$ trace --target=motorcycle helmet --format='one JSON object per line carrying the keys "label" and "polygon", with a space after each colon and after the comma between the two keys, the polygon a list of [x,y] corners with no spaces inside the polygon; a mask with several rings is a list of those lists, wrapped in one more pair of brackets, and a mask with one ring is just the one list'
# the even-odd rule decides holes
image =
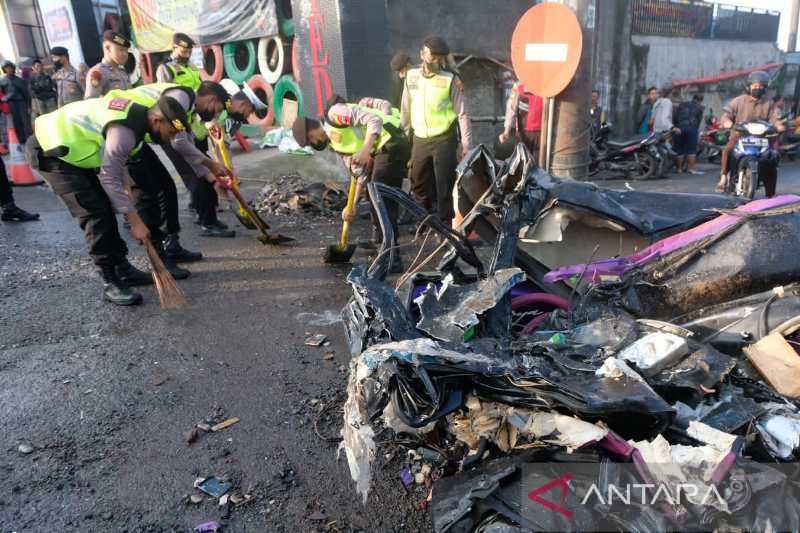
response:
{"label": "motorcycle helmet", "polygon": [[[765,93],[770,81],[769,75],[763,71],[755,71],[748,74],[746,90],[752,96],[759,98]],[[752,91],[751,86],[756,83],[762,84],[763,88],[756,91],[757,92]]]}

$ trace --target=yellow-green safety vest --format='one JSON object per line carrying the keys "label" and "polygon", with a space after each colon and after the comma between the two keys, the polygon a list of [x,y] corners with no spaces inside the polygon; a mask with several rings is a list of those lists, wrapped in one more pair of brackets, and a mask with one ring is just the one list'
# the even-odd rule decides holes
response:
{"label": "yellow-green safety vest", "polygon": [[147,118],[148,108],[129,99],[107,95],[101,98],[70,103],[52,112],[38,117],[35,122],[35,136],[45,154],[63,147],[67,149],[67,154],[56,156],[62,160],[78,168],[95,169],[102,165],[102,148],[105,141],[105,134],[108,127],[113,124],[122,124],[133,130],[137,140],[136,146],[130,155],[136,154],[140,149],[148,128]]}
{"label": "yellow-green safety vest", "polygon": [[452,72],[443,71],[430,77],[424,77],[421,68],[409,69],[406,78],[406,87],[409,92],[411,103],[410,117],[414,135],[420,138],[427,138],[439,136],[448,131],[457,118],[450,96],[451,88],[455,76]]}
{"label": "yellow-green safety vest", "polygon": [[173,77],[173,82],[191,89],[197,91],[202,82],[199,69],[192,64],[184,65],[180,64],[173,60],[172,60],[165,63],[166,68],[168,68]]}
{"label": "yellow-green safety vest", "polygon": [[[334,126],[325,121],[323,127],[330,140],[330,145],[338,154],[351,155],[357,153],[362,149],[366,135],[366,126]],[[380,117],[383,121],[384,126],[381,129],[380,135],[373,146],[372,153],[376,153],[391,140],[392,136],[391,132],[387,130],[386,126],[393,127],[400,132],[400,124],[399,111],[395,109],[392,110],[392,115],[387,115],[373,108],[368,108],[354,104],[345,104],[349,107],[359,107],[364,111]]]}
{"label": "yellow-green safety vest", "polygon": [[[163,92],[170,89],[177,88],[188,89],[188,87],[172,82],[160,82],[140,86],[132,89],[109,91],[109,95],[113,94],[120,97],[129,98],[142,105],[147,107],[151,107],[155,105]],[[206,138],[208,134],[207,130],[203,122],[194,111],[194,102],[195,96],[191,95],[192,106],[187,112],[187,116],[190,117],[192,131],[197,139],[201,140]]]}

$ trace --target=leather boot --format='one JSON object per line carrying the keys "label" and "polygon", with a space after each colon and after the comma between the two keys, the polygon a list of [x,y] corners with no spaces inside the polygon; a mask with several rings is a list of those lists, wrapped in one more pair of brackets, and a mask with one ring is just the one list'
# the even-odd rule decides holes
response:
{"label": "leather boot", "polygon": [[123,282],[117,274],[115,267],[104,267],[101,271],[101,276],[104,282],[103,295],[105,300],[115,305],[125,306],[129,306],[141,304],[143,300],[142,296],[138,292],[132,291],[128,285]]}
{"label": "leather boot", "polygon": [[163,243],[165,251],[167,257],[169,257],[176,263],[181,263],[200,261],[203,257],[202,253],[189,251],[182,247],[180,243],[178,234],[168,234]]}
{"label": "leather boot", "polygon": [[39,215],[37,214],[27,212],[18,207],[13,203],[1,205],[2,213],[0,213],[0,220],[7,222],[22,222],[35,221],[39,220]]}
{"label": "leather boot", "polygon": [[116,267],[116,274],[123,283],[129,286],[153,285],[153,279],[151,274],[142,271],[135,267],[126,259]]}
{"label": "leather boot", "polygon": [[173,258],[169,257],[166,252],[162,243],[153,243],[159,256],[162,260],[165,266],[175,280],[185,280],[191,275],[190,271],[178,266],[177,265]]}

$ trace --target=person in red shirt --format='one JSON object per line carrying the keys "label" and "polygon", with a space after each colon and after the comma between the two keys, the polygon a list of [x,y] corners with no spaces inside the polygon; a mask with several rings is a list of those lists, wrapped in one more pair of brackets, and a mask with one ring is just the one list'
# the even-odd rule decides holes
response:
{"label": "person in red shirt", "polygon": [[504,124],[504,130],[499,137],[500,143],[507,143],[512,137],[513,131],[516,130],[518,138],[534,153],[538,152],[542,125],[542,119],[544,99],[526,90],[522,82],[516,82],[507,103]]}

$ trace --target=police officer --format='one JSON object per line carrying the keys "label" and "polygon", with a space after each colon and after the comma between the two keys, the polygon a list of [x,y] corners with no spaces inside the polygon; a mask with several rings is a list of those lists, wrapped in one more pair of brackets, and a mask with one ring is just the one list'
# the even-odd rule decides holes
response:
{"label": "police officer", "polygon": [[199,69],[195,66],[189,63],[195,43],[189,36],[183,33],[174,33],[172,40],[172,53],[169,59],[157,67],[156,76],[158,82],[172,82],[190,88],[195,91],[199,88],[201,81]]}
{"label": "police officer", "polygon": [[[208,182],[196,173],[188,162],[173,150],[168,147],[165,152],[177,170],[184,184],[191,194],[190,208],[196,210],[201,228],[200,235],[206,237],[235,237],[235,232],[217,218],[218,201],[216,192]],[[162,83],[171,82],[198,91],[201,85],[200,70],[189,62],[195,42],[185,33],[174,33],[173,38],[172,54],[169,59],[158,67],[156,74],[157,80]],[[203,123],[193,122],[193,131],[195,139],[195,146],[204,153],[208,151],[207,130]],[[210,122],[215,116],[207,116],[205,122]],[[229,97],[225,100],[230,101]]]}
{"label": "police officer", "polygon": [[129,286],[153,283],[150,276],[132,266],[127,259],[127,247],[119,232],[115,214],[123,214],[129,223],[131,235],[140,242],[151,237],[148,228],[138,213],[126,189],[126,161],[139,151],[146,137],[158,143],[167,143],[180,131],[185,131],[189,126],[185,110],[177,101],[169,97],[161,97],[155,106],[148,108],[125,98],[109,98],[95,99],[69,104],[56,111],[36,119],[35,132],[27,146],[31,164],[38,169],[78,222],[85,235],[90,254],[104,282],[104,299],[116,305],[134,305],[142,302],[141,295],[131,290]]}
{"label": "police officer", "polygon": [[59,46],[51,48],[51,57],[55,70],[52,79],[56,83],[57,91],[57,108],[62,106],[82,99],[85,89],[84,85],[76,68],[71,65],[67,48]]}
{"label": "police officer", "polygon": [[17,206],[14,201],[12,188],[9,182],[5,167],[0,159],[0,219],[4,222],[23,222],[39,220],[39,215],[25,211]]}
{"label": "police officer", "polygon": [[[128,98],[147,107],[154,105],[161,96],[169,96],[180,102],[189,112],[190,129],[195,130],[200,115],[207,117],[217,116],[230,105],[230,97],[222,86],[215,82],[202,82],[196,93],[190,89],[173,83],[160,83],[145,85],[125,91],[112,91],[107,96]],[[164,179],[171,180],[169,174],[154,154],[155,160],[145,160],[144,155],[130,166],[131,175],[137,185],[148,198],[144,203],[149,216],[146,222],[150,228],[155,240],[163,237],[168,268],[170,263],[191,261],[186,255],[191,253],[181,248],[177,241],[177,235],[163,235],[159,228],[161,219],[159,210],[154,202],[158,197],[158,192]],[[231,174],[225,166],[212,160],[196,147],[191,136],[191,131],[179,132],[171,143],[161,145],[164,150],[174,154],[177,161],[186,166],[193,177],[206,183],[212,194],[217,195],[211,182],[215,182],[214,176],[226,176]]]}
{"label": "police officer", "polygon": [[2,102],[7,102],[8,104],[13,126],[20,144],[24,144],[28,138],[30,122],[29,122],[31,102],[31,98],[27,82],[16,75],[16,65],[12,62],[7,60],[2,63],[2,69],[5,75],[0,81],[0,88],[5,94],[2,98]]}
{"label": "police officer", "polygon": [[103,33],[103,58],[101,62],[89,69],[84,97],[88,99],[102,96],[114,89],[127,89],[131,87],[130,79],[124,67],[128,57],[128,50],[130,46],[130,41],[118,32],[112,30],[108,30]]}
{"label": "police officer", "polygon": [[[319,151],[330,145],[340,156],[353,177],[357,180],[356,203],[365,183],[369,180],[400,188],[406,172],[410,149],[408,141],[400,126],[398,109],[392,109],[390,102],[376,98],[364,98],[357,104],[347,103],[335,94],[329,103],[324,123],[298,116],[293,125],[293,135],[300,146],[309,145]],[[386,206],[396,239],[398,207],[395,202],[387,202]],[[373,211],[373,243],[378,244],[382,239],[379,222]],[[395,273],[403,271],[398,252],[389,271]],[[355,209],[351,210],[345,209],[342,214],[343,220],[352,220],[356,215]]]}
{"label": "police officer", "polygon": [[462,82],[456,74],[445,69],[446,59],[449,49],[445,41],[438,37],[429,37],[424,40],[420,54],[422,65],[407,72],[401,105],[401,125],[410,138],[413,132],[410,174],[409,175],[413,195],[432,213],[435,200],[440,218],[446,223],[450,222],[454,215],[452,192],[455,181],[455,169],[459,160],[457,128],[461,130],[461,157],[469,151],[472,143],[470,122],[467,114]]}

